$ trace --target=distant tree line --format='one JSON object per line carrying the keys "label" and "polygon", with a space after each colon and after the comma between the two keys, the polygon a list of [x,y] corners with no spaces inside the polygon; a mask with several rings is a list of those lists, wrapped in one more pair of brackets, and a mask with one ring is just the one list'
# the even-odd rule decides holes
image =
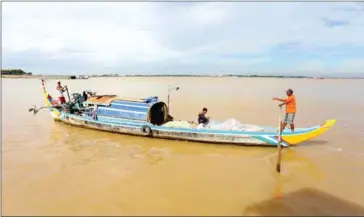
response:
{"label": "distant tree line", "polygon": [[4,75],[32,75],[31,71],[30,73],[29,71],[28,73],[24,71],[21,69],[1,69],[1,74]]}

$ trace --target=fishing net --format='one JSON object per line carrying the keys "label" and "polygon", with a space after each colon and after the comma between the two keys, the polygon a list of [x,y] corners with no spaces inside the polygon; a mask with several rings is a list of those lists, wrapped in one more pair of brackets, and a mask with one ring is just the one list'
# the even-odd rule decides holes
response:
{"label": "fishing net", "polygon": [[211,120],[209,124],[205,127],[212,129],[223,130],[240,131],[255,132],[260,132],[264,131],[264,129],[258,126],[249,124],[243,124],[238,121],[235,119],[229,119],[223,122],[218,122]]}
{"label": "fishing net", "polygon": [[171,121],[163,125],[164,127],[179,128],[187,128],[208,129],[223,130],[236,131],[257,132],[262,132],[265,130],[264,129],[256,125],[244,124],[241,123],[235,119],[228,119],[227,121],[221,122],[210,120],[209,124],[205,126],[202,124],[197,125],[197,126],[186,121]]}
{"label": "fishing net", "polygon": [[163,125],[164,127],[177,128],[194,128],[194,125],[186,121],[170,121]]}

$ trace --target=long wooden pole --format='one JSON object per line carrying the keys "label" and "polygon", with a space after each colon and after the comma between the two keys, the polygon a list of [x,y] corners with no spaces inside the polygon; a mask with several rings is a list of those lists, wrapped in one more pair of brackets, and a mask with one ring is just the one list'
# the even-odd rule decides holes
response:
{"label": "long wooden pole", "polygon": [[66,89],[69,102],[71,101],[70,98],[68,87],[67,85],[66,88]]}
{"label": "long wooden pole", "polygon": [[281,170],[281,142],[282,129],[281,116],[281,110],[280,108],[279,119],[279,129],[278,133],[279,131],[278,138],[278,148],[277,153],[278,151],[277,162],[276,169],[279,174]]}
{"label": "long wooden pole", "polygon": [[169,108],[170,94],[170,84],[168,87],[168,99],[167,100],[168,110],[169,112]]}

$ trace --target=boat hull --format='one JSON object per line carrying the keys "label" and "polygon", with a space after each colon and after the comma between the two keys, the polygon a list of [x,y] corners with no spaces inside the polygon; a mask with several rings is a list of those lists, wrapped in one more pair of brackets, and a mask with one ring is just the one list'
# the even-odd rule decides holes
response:
{"label": "boat hull", "polygon": [[[233,144],[240,145],[251,145],[270,146],[274,145],[255,138],[247,134],[234,135],[220,134],[207,133],[191,132],[185,132],[177,130],[154,126],[147,123],[107,123],[73,115],[69,114],[64,114],[63,118],[57,118],[54,120],[59,120],[64,123],[74,126],[91,129],[104,131],[123,134],[130,135],[140,136],[153,138],[168,139],[187,141],[201,142],[210,143]],[[151,128],[151,133],[149,134],[144,133],[142,129],[143,126],[147,126]]]}
{"label": "boat hull", "polygon": [[[97,121],[88,116],[80,116],[61,112],[59,117],[55,119],[74,126],[97,130],[123,134],[147,137],[153,138],[168,139],[190,141],[196,142],[215,143],[223,144],[244,145],[267,146],[277,146],[278,142],[278,137],[276,132],[245,132],[221,130],[199,129],[177,128],[173,128],[153,125],[147,122],[120,120],[112,122],[110,121]],[[295,133],[289,132],[282,133],[282,146],[289,146],[297,144],[295,141],[301,142],[310,139],[323,133],[333,125],[335,121],[330,120],[323,125],[310,128],[302,129]],[[150,128],[150,133],[143,131],[143,128]]]}

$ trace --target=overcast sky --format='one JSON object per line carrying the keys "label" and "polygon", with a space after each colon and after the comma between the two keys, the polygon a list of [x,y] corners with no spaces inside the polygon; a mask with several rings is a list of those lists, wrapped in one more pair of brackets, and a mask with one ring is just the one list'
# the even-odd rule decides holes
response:
{"label": "overcast sky", "polygon": [[236,73],[277,74],[308,75],[314,73],[360,73],[364,76],[364,3],[345,3],[323,2],[319,3],[289,2],[261,2],[209,3],[198,2],[194,3],[122,2],[80,2],[76,3],[64,2],[3,2],[2,29],[2,68],[20,68],[34,73],[51,74],[65,74],[118,73],[122,74],[141,73],[194,73],[198,74],[217,73]]}

